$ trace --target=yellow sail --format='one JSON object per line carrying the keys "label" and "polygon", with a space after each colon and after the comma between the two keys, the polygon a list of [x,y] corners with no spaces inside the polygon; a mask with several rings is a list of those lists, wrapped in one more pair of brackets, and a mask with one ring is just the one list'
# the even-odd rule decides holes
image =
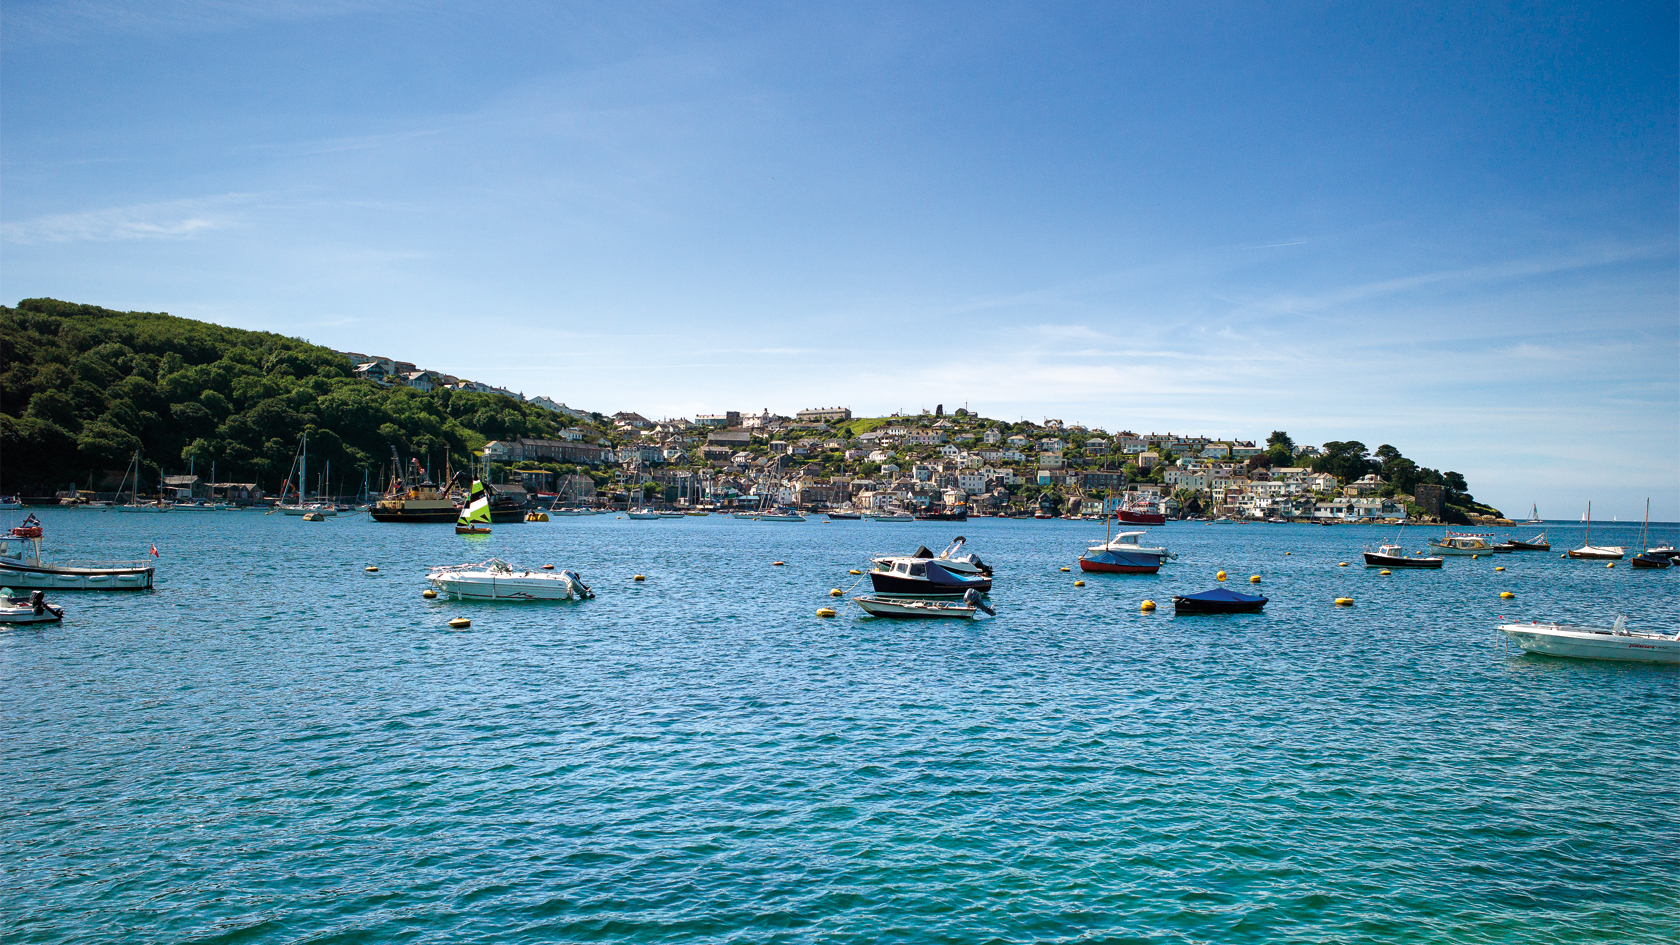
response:
{"label": "yellow sail", "polygon": [[491,521],[489,502],[486,489],[481,481],[473,480],[469,503],[459,514],[457,524],[462,526],[489,525]]}

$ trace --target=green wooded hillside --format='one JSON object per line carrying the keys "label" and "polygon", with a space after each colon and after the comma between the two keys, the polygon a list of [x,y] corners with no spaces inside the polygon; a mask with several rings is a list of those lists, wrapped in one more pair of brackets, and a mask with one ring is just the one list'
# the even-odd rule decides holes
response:
{"label": "green wooded hillside", "polygon": [[112,489],[137,448],[152,487],[158,475],[184,472],[191,461],[206,480],[214,462],[219,480],[255,482],[273,492],[286,474],[301,436],[308,431],[312,474],[327,460],[348,489],[359,488],[364,466],[376,484],[394,446],[404,455],[431,456],[439,465],[448,454],[458,468],[488,439],[551,435],[568,419],[500,395],[438,389],[427,393],[355,379],[347,359],[328,349],[276,334],[242,330],[157,313],[123,312],[47,299],[30,299],[0,310],[0,490],[40,495],[76,485]]}

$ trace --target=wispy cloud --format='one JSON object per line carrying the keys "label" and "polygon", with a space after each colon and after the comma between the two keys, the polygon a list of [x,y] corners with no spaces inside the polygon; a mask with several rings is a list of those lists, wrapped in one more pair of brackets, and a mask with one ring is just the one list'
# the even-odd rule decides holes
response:
{"label": "wispy cloud", "polygon": [[17,244],[188,238],[208,231],[226,228],[238,222],[233,207],[248,200],[249,195],[231,194],[217,197],[141,204],[40,217],[36,219],[0,224],[0,240]]}

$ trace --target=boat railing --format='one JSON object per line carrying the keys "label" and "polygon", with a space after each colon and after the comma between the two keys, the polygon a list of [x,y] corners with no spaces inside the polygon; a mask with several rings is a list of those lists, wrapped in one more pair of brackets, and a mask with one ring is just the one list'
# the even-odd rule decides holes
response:
{"label": "boat railing", "polygon": [[[35,558],[36,566],[57,569],[104,570],[141,570],[155,567],[151,559],[143,559],[122,561],[100,560],[82,560],[76,559],[47,562]],[[14,560],[20,560],[14,556],[7,556]]]}

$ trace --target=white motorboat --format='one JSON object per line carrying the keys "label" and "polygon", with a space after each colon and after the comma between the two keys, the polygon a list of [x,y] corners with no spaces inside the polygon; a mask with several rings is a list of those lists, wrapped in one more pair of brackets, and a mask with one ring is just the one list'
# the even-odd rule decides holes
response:
{"label": "white motorboat", "polygon": [[594,594],[575,571],[567,570],[531,570],[517,569],[503,560],[493,558],[483,562],[434,568],[426,577],[442,596],[459,600],[580,600],[593,598]]}
{"label": "white motorboat", "polygon": [[851,599],[872,616],[899,618],[951,618],[972,619],[979,610],[994,616],[995,612],[986,604],[977,591],[969,589],[960,601],[919,599],[910,597],[866,596],[860,595]]}
{"label": "white motorboat", "polygon": [[63,615],[62,609],[46,603],[44,593],[40,590],[33,590],[28,598],[14,596],[10,588],[0,588],[0,624],[17,624],[54,623],[62,621]]}
{"label": "white motorboat", "polygon": [[1496,553],[1496,543],[1488,535],[1448,534],[1440,539],[1429,543],[1429,548],[1437,555],[1468,556],[1481,555],[1490,555]]}
{"label": "white motorboat", "polygon": [[[153,587],[154,568],[150,561],[102,562],[47,562],[41,559],[40,544],[45,531],[32,514],[22,526],[12,529],[0,541],[0,583],[19,588],[66,590],[144,590]],[[11,541],[20,541],[21,547],[15,551],[10,548]]]}
{"label": "white motorboat", "polygon": [[910,513],[899,510],[888,510],[883,512],[873,513],[865,513],[863,517],[871,521],[888,523],[909,522],[916,521]]}
{"label": "white motorboat", "polygon": [[652,509],[643,507],[645,508],[627,509],[625,514],[627,518],[634,520],[657,520],[663,517],[656,511]]}
{"label": "white motorboat", "polygon": [[1080,557],[1079,564],[1082,572],[1099,573],[1157,573],[1165,560],[1176,559],[1176,555],[1164,547],[1146,547],[1139,543],[1146,532],[1139,530],[1121,532],[1102,543],[1091,544],[1085,554]]}
{"label": "white motorboat", "polygon": [[17,496],[0,496],[0,510],[21,510],[22,506],[21,499]]}
{"label": "white motorboat", "polygon": [[759,513],[753,516],[754,521],[767,522],[806,522],[805,516],[793,509],[784,507],[779,507],[768,511]]}
{"label": "white motorboat", "polygon": [[1605,629],[1557,624],[1503,624],[1496,627],[1525,651],[1560,657],[1680,664],[1680,629],[1671,635],[1626,629],[1625,617],[1618,617],[1611,628]]}

